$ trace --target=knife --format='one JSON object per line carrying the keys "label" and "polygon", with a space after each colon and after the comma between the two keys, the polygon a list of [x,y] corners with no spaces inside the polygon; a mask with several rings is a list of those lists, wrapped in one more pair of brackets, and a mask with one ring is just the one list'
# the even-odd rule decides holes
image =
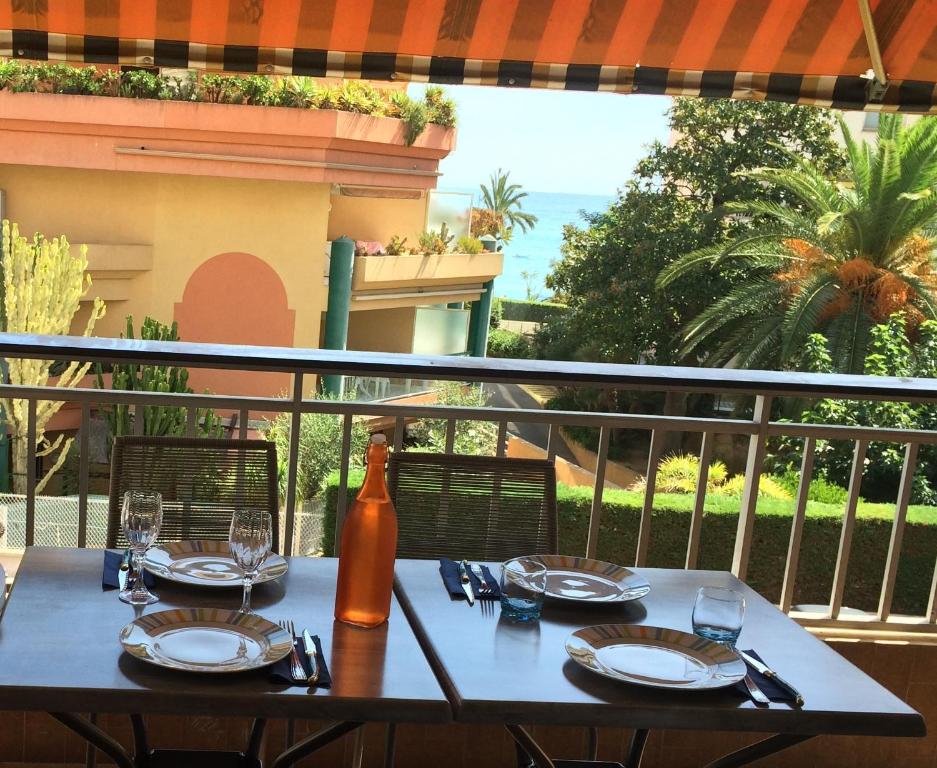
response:
{"label": "knife", "polygon": [[319,666],[315,644],[308,630],[304,628],[302,635],[304,649],[309,661],[311,672],[308,677],[308,681],[310,685],[317,683],[320,675]]}
{"label": "knife", "polygon": [[125,590],[127,587],[128,578],[130,573],[130,565],[131,551],[128,547],[124,552],[123,557],[118,572],[118,586],[121,591]]}
{"label": "knife", "polygon": [[766,665],[749,654],[737,649],[739,654],[747,664],[773,682],[792,696],[797,706],[803,706],[804,702],[804,698],[795,688]]}
{"label": "knife", "polygon": [[475,598],[466,566],[466,561],[464,560],[459,563],[459,570],[461,581],[461,586],[467,597],[469,605],[474,605]]}

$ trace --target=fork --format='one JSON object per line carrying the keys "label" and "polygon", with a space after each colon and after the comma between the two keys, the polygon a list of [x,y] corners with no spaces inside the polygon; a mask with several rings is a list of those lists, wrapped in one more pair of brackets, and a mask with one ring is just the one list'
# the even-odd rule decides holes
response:
{"label": "fork", "polygon": [[494,594],[494,590],[487,582],[482,569],[480,565],[476,563],[472,563],[470,567],[472,571],[479,580],[480,584],[480,588],[478,592],[479,596],[489,596]]}
{"label": "fork", "polygon": [[296,646],[297,641],[296,639],[294,623],[290,620],[279,620],[277,623],[281,628],[289,633],[291,637],[290,664],[291,668],[291,676],[295,682],[307,682],[308,678],[303,665]]}

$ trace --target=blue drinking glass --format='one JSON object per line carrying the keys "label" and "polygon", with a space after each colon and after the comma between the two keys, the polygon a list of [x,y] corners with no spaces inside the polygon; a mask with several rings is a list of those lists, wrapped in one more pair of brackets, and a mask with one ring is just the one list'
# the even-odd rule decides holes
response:
{"label": "blue drinking glass", "polygon": [[546,584],[546,567],[537,560],[529,558],[518,558],[505,562],[501,567],[501,614],[510,620],[523,622],[539,620],[541,614]]}
{"label": "blue drinking glass", "polygon": [[742,628],[745,609],[745,598],[736,591],[728,588],[705,586],[698,590],[692,616],[693,632],[707,639],[734,647]]}

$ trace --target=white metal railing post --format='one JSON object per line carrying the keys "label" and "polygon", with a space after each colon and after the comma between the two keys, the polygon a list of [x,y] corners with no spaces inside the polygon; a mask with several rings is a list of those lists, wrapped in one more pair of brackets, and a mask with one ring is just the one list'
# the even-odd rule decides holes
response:
{"label": "white metal railing post", "polygon": [[238,426],[238,438],[242,440],[247,439],[249,422],[249,409],[239,409]]}
{"label": "white metal railing post", "polygon": [[881,595],[878,610],[878,621],[886,621],[890,616],[898,565],[900,557],[908,507],[910,500],[917,463],[918,445],[910,442],[906,447],[905,456],[896,504],[895,516],[891,533]]}
{"label": "white metal railing post", "polygon": [[703,433],[699,460],[699,470],[695,492],[694,507],[691,519],[685,564],[685,569],[693,569],[697,567],[699,548],[708,482],[709,468],[711,462],[714,444],[714,435],[710,432]]}
{"label": "white metal railing post", "polygon": [[286,498],[286,505],[284,541],[284,554],[289,555],[293,554],[297,475],[298,470],[300,434],[301,430],[303,373],[295,372],[293,380],[293,388],[291,402],[291,413]]}
{"label": "white metal railing post", "polygon": [[600,428],[593,493],[587,538],[586,557],[595,558],[602,517],[602,501],[604,489],[606,464],[610,435],[610,430],[604,426]]}
{"label": "white metal railing post", "polygon": [[766,395],[756,396],[752,421],[757,430],[750,436],[745,473],[745,482],[740,507],[738,524],[731,571],[738,578],[744,581],[747,572],[756,513],[759,488],[766,448],[772,398]]}
{"label": "white metal railing post", "polygon": [[333,553],[336,557],[340,554],[341,532],[347,508],[348,484],[351,442],[353,422],[351,413],[346,413],[343,419],[339,485],[336,503],[336,512]]}
{"label": "white metal railing post", "polygon": [[26,546],[33,546],[35,539],[35,520],[36,488],[37,480],[36,476],[37,430],[37,402],[36,398],[29,398],[27,405],[27,446],[26,457],[27,461],[26,468],[26,497],[25,540]]}
{"label": "white metal railing post", "polygon": [[507,446],[507,422],[502,420],[498,424],[498,428],[496,448],[496,457],[505,457]]}
{"label": "white metal railing post", "polygon": [[635,566],[640,567],[646,563],[650,542],[650,534],[656,485],[656,478],[663,445],[664,433],[661,429],[654,429],[651,434],[651,441],[649,450],[644,500],[640,519],[635,560]]}
{"label": "white metal railing post", "polygon": [[786,613],[790,611],[793,600],[793,595],[799,562],[799,557],[811,481],[815,457],[816,439],[811,437],[805,440],[796,505],[790,536],[788,551],[781,591],[780,608]]}
{"label": "white metal railing post", "polygon": [[841,532],[841,536],[834,575],[829,612],[829,618],[834,619],[838,618],[841,608],[846,582],[846,577],[851,546],[855,523],[865,459],[868,443],[863,440],[857,440],[855,447],[846,507]]}
{"label": "white metal railing post", "polygon": [[81,548],[87,545],[87,513],[90,464],[90,404],[86,402],[81,404],[81,418],[79,432],[79,463],[78,518],[77,546]]}

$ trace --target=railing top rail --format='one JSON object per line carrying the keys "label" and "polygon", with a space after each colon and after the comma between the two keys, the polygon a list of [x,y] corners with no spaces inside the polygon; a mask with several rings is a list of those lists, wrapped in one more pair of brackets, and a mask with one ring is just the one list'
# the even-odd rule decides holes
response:
{"label": "railing top rail", "polygon": [[444,380],[543,384],[645,390],[809,397],[830,397],[883,400],[925,401],[937,400],[937,379],[727,369],[501,359],[237,345],[0,333],[0,357],[182,365],[187,367],[292,372]]}

